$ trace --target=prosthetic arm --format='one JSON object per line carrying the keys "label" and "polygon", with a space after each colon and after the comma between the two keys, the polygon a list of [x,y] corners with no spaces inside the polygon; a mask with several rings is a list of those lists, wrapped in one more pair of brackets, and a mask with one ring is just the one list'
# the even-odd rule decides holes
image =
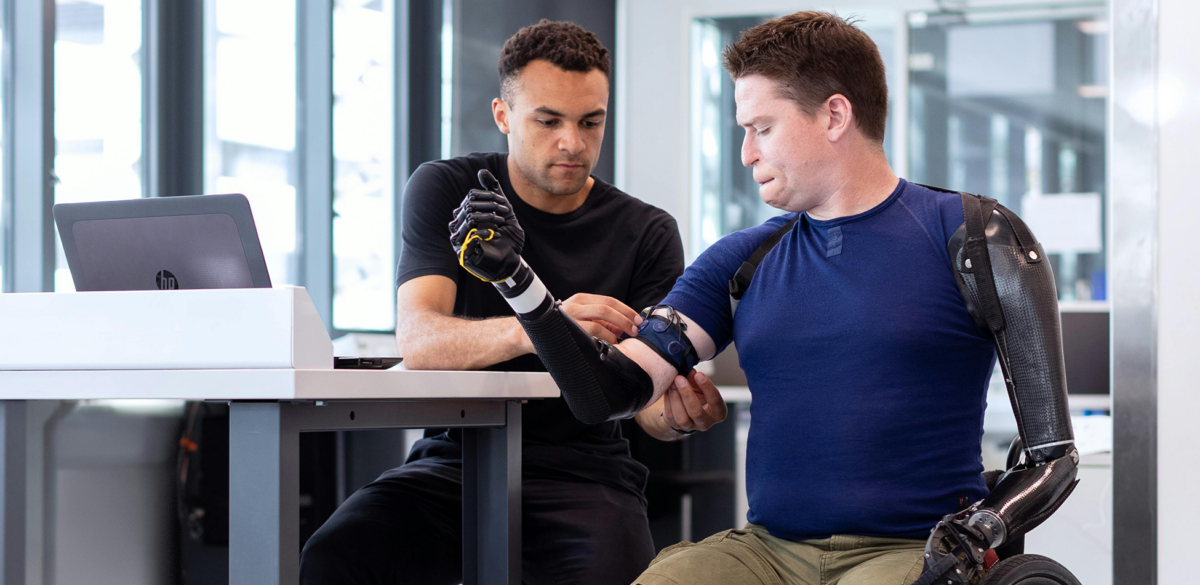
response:
{"label": "prosthetic arm", "polygon": [[[591,337],[567,315],[522,257],[524,234],[497,180],[486,170],[480,170],[477,176],[484,189],[469,191],[450,224],[451,240],[462,267],[480,279],[493,284],[513,309],[542,361],[558,385],[568,406],[577,419],[588,424],[633,416],[646,406],[654,392],[652,379],[639,365],[609,343]],[[646,311],[637,337],[685,375],[698,361],[695,350],[685,334],[686,325],[671,310],[665,315],[653,314],[653,307]]]}
{"label": "prosthetic arm", "polygon": [[964,510],[947,516],[935,526],[925,548],[925,570],[919,582],[970,583],[985,570],[985,554],[1031,531],[1058,509],[1075,487],[1078,460],[1069,413],[1056,290],[1053,275],[1043,249],[1021,219],[992,199],[962,193],[965,221],[947,243],[956,281],[975,323],[992,336],[1019,428],[1022,449],[1021,460],[1001,476],[988,496]]}

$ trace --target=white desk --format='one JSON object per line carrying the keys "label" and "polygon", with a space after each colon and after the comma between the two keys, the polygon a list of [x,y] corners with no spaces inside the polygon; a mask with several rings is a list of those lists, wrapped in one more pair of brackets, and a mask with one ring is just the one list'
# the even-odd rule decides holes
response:
{"label": "white desk", "polygon": [[547,373],[299,370],[283,369],[226,370],[0,371],[0,501],[0,585],[25,584],[26,490],[29,461],[26,437],[42,437],[41,429],[27,428],[27,401],[141,398],[175,398],[230,402],[230,584],[294,584],[298,581],[299,531],[298,447],[300,432],[392,428],[464,427],[464,583],[520,583],[521,552],[521,400],[557,397],[559,392]]}

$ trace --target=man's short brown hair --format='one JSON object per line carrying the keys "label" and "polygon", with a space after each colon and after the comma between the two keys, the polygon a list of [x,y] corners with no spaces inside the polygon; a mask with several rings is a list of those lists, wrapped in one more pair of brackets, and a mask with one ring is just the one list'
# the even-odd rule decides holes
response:
{"label": "man's short brown hair", "polygon": [[508,102],[516,88],[517,78],[522,70],[529,62],[542,59],[563,70],[586,73],[594,69],[600,70],[606,77],[610,76],[610,53],[598,40],[594,34],[571,22],[559,22],[542,19],[538,23],[524,27],[506,41],[501,51],[498,66],[501,97]]}
{"label": "man's short brown hair", "polygon": [[734,80],[745,76],[757,74],[779,82],[783,96],[796,102],[804,112],[810,115],[833,94],[842,94],[850,101],[859,128],[867,138],[881,143],[885,134],[888,104],[885,68],[877,47],[867,34],[845,19],[827,12],[805,11],[773,19],[742,32],[739,40],[724,50],[724,65]]}

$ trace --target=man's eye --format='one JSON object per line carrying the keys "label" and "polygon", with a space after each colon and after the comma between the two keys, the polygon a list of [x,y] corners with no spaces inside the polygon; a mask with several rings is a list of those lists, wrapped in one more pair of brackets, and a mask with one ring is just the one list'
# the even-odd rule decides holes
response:
{"label": "man's eye", "polygon": [[756,133],[760,135],[765,135],[770,131],[770,127],[765,127],[767,128],[758,129],[757,128]]}
{"label": "man's eye", "polygon": [[600,126],[600,123],[595,121],[585,121],[582,123],[585,128],[596,128]]}
{"label": "man's eye", "polygon": [[544,127],[549,127],[554,126],[557,122],[557,120],[536,119],[538,124]]}

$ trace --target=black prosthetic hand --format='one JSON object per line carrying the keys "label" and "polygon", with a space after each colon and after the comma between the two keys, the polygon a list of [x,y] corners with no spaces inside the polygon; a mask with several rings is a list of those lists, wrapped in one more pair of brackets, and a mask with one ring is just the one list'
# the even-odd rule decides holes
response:
{"label": "black prosthetic hand", "polygon": [[524,231],[520,226],[509,202],[504,195],[498,182],[487,170],[480,170],[478,177],[485,190],[471,190],[456,210],[454,219],[450,222],[451,242],[459,256],[460,265],[469,272],[482,280],[493,283],[507,279],[515,274],[520,264],[524,241]]}
{"label": "black prosthetic hand", "polygon": [[487,191],[471,190],[457,210],[450,226],[451,240],[463,268],[480,279],[493,284],[513,309],[546,368],[558,385],[567,405],[578,420],[589,425],[632,416],[645,407],[653,392],[652,380],[642,368],[608,343],[590,336],[564,312],[537,276],[520,255],[524,241],[524,233],[497,181],[487,170],[480,170],[478,178]]}

